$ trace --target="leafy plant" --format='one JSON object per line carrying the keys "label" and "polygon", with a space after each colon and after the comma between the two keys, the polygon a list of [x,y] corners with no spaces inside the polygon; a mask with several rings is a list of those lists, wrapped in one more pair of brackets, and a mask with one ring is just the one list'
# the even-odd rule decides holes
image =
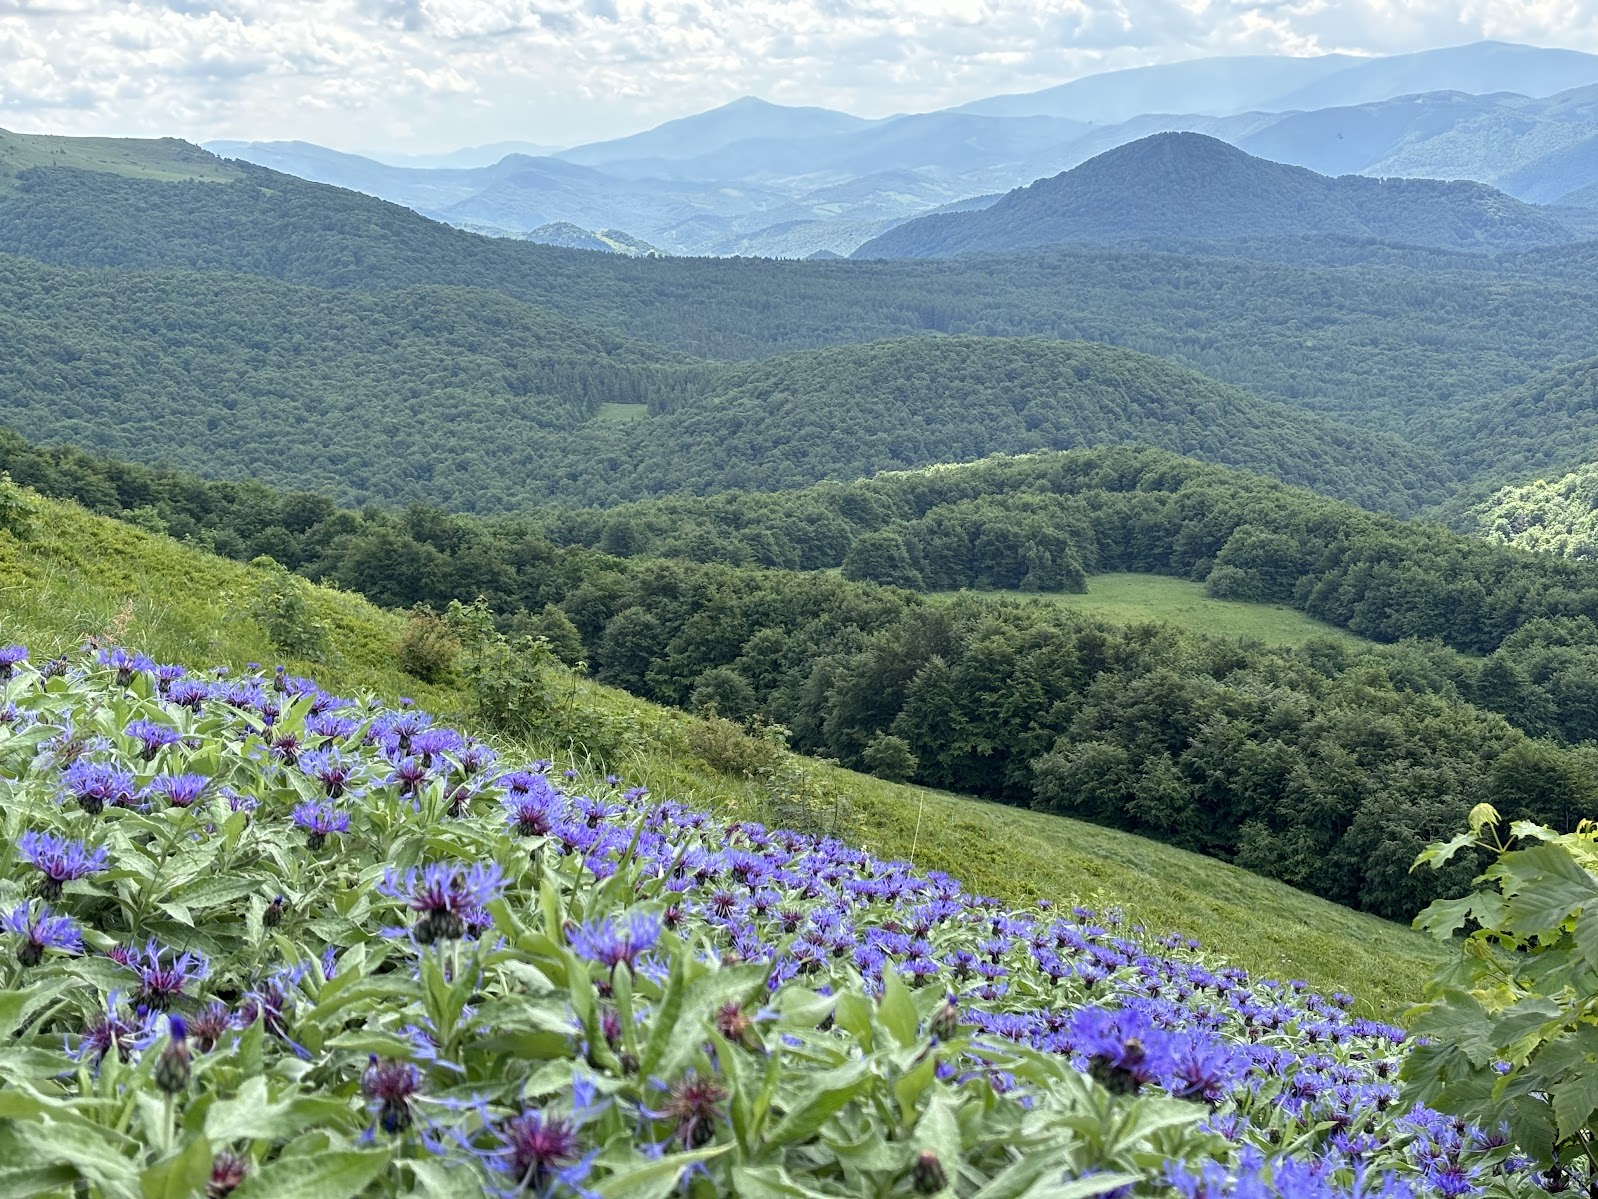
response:
{"label": "leafy plant", "polygon": [[1412,1018],[1414,1031],[1427,1039],[1412,1051],[1403,1069],[1410,1094],[1423,1102],[1491,1129],[1502,1124],[1515,1144],[1534,1159],[1549,1190],[1565,1190],[1583,1178],[1598,1184],[1598,824],[1587,820],[1565,835],[1529,821],[1516,821],[1505,830],[1498,812],[1484,803],[1472,811],[1467,831],[1422,853],[1416,864],[1440,868],[1461,852],[1481,853],[1489,863],[1470,895],[1432,903],[1415,923],[1446,939],[1469,927],[1453,962],[1440,973]]}

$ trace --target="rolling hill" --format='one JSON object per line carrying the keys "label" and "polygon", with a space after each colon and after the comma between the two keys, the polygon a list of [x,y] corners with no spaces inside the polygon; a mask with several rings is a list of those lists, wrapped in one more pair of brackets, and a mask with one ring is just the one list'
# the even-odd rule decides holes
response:
{"label": "rolling hill", "polygon": [[[278,486],[323,488],[346,502],[424,500],[471,511],[504,511],[551,499],[611,503],[677,490],[788,486],[993,453],[1135,440],[1265,471],[1370,504],[1406,511],[1442,497],[1450,477],[1445,466],[1381,436],[1341,427],[1130,351],[1044,341],[980,338],[923,338],[788,356],[740,368],[724,367],[581,324],[490,290],[425,286],[373,292],[317,289],[254,277],[176,272],[86,272],[0,256],[0,329],[19,351],[0,361],[0,421],[39,441],[65,442],[225,478],[258,478]],[[624,422],[597,419],[619,409],[640,418]]]}
{"label": "rolling hill", "polygon": [[1000,253],[1069,242],[1107,242],[1172,235],[1214,239],[1268,235],[1338,235],[1445,248],[1509,249],[1575,240],[1570,230],[1553,217],[1483,185],[1422,180],[1380,180],[1348,176],[1334,179],[1300,168],[1256,158],[1214,138],[1188,132],[1155,135],[1107,152],[1067,172],[1013,192],[984,211],[927,216],[900,225],[859,248],[855,257],[933,257],[967,253]]}
{"label": "rolling hill", "polygon": [[[1414,999],[1442,953],[1431,938],[1207,858],[1114,830],[873,778],[797,758],[795,779],[849,809],[860,827],[858,843],[883,856],[912,859],[923,868],[959,869],[968,884],[1017,903],[1042,897],[1124,907],[1130,918],[1203,938],[1210,950],[1255,970],[1304,977],[1319,987],[1358,990],[1380,1015],[1392,1016]],[[0,639],[28,643],[38,658],[77,647],[87,635],[111,636],[133,649],[196,668],[284,660],[260,619],[246,614],[266,579],[260,571],[84,511],[74,504],[31,498],[29,534],[0,529]],[[517,750],[562,761],[592,748],[601,763],[654,792],[741,819],[773,817],[773,790],[728,765],[713,766],[691,747],[708,745],[697,720],[575,676],[562,676],[589,745],[539,738]],[[305,584],[305,615],[328,630],[326,650],[319,661],[286,657],[295,673],[314,672],[326,687],[414,697],[417,703],[482,735],[470,714],[475,698],[458,677],[433,685],[401,672],[394,653],[405,619],[347,593]],[[972,847],[1002,840],[1004,853],[973,853]]]}
{"label": "rolling hill", "polygon": [[1453,478],[1448,467],[1389,438],[1359,431],[1249,395],[1185,369],[1130,351],[1085,343],[969,336],[904,339],[783,356],[730,370],[703,392],[639,423],[606,429],[590,450],[568,454],[549,471],[549,496],[607,503],[683,491],[772,490],[996,454],[1136,442],[1264,473],[1375,507],[1407,513],[1445,494]]}

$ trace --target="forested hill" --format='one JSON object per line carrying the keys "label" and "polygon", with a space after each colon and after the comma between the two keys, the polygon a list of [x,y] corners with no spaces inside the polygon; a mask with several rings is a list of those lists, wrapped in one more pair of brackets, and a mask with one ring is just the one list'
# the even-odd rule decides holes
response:
{"label": "forested hill", "polygon": [[856,250],[854,257],[934,257],[965,253],[1000,253],[1065,242],[1106,242],[1149,237],[1223,238],[1305,234],[1352,235],[1390,242],[1451,248],[1512,249],[1578,240],[1575,233],[1552,214],[1482,184],[1413,179],[1331,178],[1308,170],[1257,158],[1214,138],[1195,133],[1162,133],[1113,149],[1059,175],[1015,190],[985,210],[920,217],[889,230]]}
{"label": "forested hill", "polygon": [[[553,546],[534,521],[466,518],[431,509],[340,511],[325,500],[35,449],[0,435],[0,465],[23,481],[242,559],[269,552],[283,564],[390,606],[482,599],[509,629],[544,636],[566,661],[586,660],[601,679],[663,702],[778,722],[792,731],[795,747],[896,776],[1131,828],[1392,917],[1407,917],[1429,898],[1465,885],[1476,867],[1462,860],[1446,875],[1408,870],[1420,848],[1488,801],[1505,815],[1569,825],[1594,800],[1592,683],[1598,668],[1598,570],[1393,521],[1269,481],[1151,451],[1095,450],[934,470],[794,494],[733,496],[657,507],[655,518],[678,521],[682,543],[654,542],[672,561]],[[1171,571],[1204,578],[1223,594],[1290,595],[1332,620],[1380,637],[1440,636],[1486,657],[1416,642],[1387,648],[1324,640],[1293,651],[1151,625],[1119,627],[1056,606],[971,597],[950,603],[848,577],[707,563],[727,549],[843,558],[846,576],[869,570],[890,538],[938,585],[1080,586],[1083,569]],[[600,518],[607,543],[649,532],[639,510]]]}
{"label": "forested hill", "polygon": [[814,262],[625,258],[473,236],[370,198],[240,164],[238,184],[169,183],[84,170],[32,169],[0,192],[0,250],[57,264],[249,273],[329,289],[378,290],[438,284],[487,289],[697,355],[734,358],[928,332],[1040,336],[1105,342],[1164,356],[1254,392],[1363,425],[1397,431],[1472,398],[1497,393],[1555,365],[1598,354],[1598,300],[1590,272],[1543,277],[1563,270],[1562,260],[1521,256],[1501,269],[1475,255],[1476,270],[1462,270],[1460,256],[1386,251],[1372,259],[1369,243],[1251,242],[1246,258],[1107,247],[1060,248],[1004,258]]}
{"label": "forested hill", "polygon": [[1541,373],[1519,386],[1460,405],[1417,430],[1417,441],[1432,446],[1460,464],[1464,474],[1499,483],[1520,482],[1533,475],[1545,478],[1561,474],[1598,457],[1598,358],[1591,358]]}
{"label": "forested hill", "polygon": [[277,486],[321,488],[346,503],[427,501],[460,510],[502,512],[552,500],[609,504],[677,491],[788,487],[995,453],[1137,441],[1259,471],[1379,508],[1405,513],[1443,498],[1452,475],[1439,460],[1382,435],[1341,426],[1132,351],[1032,339],[928,337],[791,355],[735,368],[698,360],[564,318],[488,289],[417,287],[375,292],[308,288],[263,278],[219,274],[69,270],[0,255],[0,332],[15,350],[0,360],[0,421],[39,441],[73,443],[152,463],[166,462],[216,478],[257,478]]}
{"label": "forested hill", "polygon": [[686,491],[779,490],[826,479],[848,480],[889,470],[1035,450],[1140,443],[1269,475],[1373,508],[1407,514],[1445,494],[1453,476],[1443,461],[1397,441],[1255,397],[1186,369],[1136,352],[1080,342],[966,336],[904,339],[788,355],[729,370],[704,392],[639,422],[595,427],[592,438],[549,465],[548,496],[603,504]]}

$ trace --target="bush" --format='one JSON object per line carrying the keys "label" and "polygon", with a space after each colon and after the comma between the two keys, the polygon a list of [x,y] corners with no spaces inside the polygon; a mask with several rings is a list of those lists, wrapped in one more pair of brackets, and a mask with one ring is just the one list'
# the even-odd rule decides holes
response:
{"label": "bush", "polygon": [[699,677],[689,697],[690,711],[707,715],[720,715],[742,724],[755,714],[758,702],[754,689],[748,681],[733,668],[724,666],[709,669]]}
{"label": "bush", "polygon": [[692,720],[688,727],[687,737],[689,750],[715,772],[728,776],[751,779],[772,768],[784,753],[785,740],[774,726],[764,726],[760,735],[753,735],[733,720],[711,713]]}
{"label": "bush", "polygon": [[553,656],[547,641],[522,635],[511,640],[498,631],[485,601],[481,599],[468,606],[452,600],[444,616],[448,626],[461,645],[460,670],[475,698],[477,718],[504,735],[527,737],[538,731],[557,704],[555,682],[549,669]]}
{"label": "bush", "polygon": [[251,614],[261,626],[273,648],[283,654],[311,661],[327,661],[330,647],[330,629],[316,614],[309,600],[310,584],[292,574],[270,556],[260,556],[251,561],[250,566],[260,574],[260,580]]}
{"label": "bush", "polygon": [[441,683],[451,676],[461,649],[461,644],[448,620],[428,607],[419,605],[412,610],[397,647],[398,664],[405,672],[426,683]]}
{"label": "bush", "polygon": [[904,738],[880,732],[868,745],[862,754],[862,761],[868,771],[875,776],[891,782],[906,782],[914,776],[919,766],[918,760],[909,743]]}

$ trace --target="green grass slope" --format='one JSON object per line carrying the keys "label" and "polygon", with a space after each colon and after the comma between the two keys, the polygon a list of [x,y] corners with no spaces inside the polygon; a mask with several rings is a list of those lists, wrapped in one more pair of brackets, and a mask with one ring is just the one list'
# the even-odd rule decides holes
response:
{"label": "green grass slope", "polygon": [[[1123,572],[1090,576],[1086,593],[1052,593],[1044,595],[1016,596],[1059,605],[1121,624],[1163,621],[1210,636],[1232,637],[1277,646],[1298,646],[1317,638],[1331,638],[1356,647],[1372,647],[1374,643],[1281,604],[1259,603],[1210,597],[1203,583],[1168,576]],[[937,593],[946,597],[961,593]]]}
{"label": "green grass slope", "polygon": [[239,172],[195,145],[174,138],[134,139],[17,134],[0,128],[0,191],[14,188],[17,174],[34,168],[63,167],[166,182],[229,182],[240,178]]}
{"label": "green grass slope", "polygon": [[[828,812],[842,812],[839,830],[876,852],[951,871],[978,889],[1005,898],[1037,898],[1119,905],[1152,928],[1171,926],[1203,940],[1212,950],[1254,970],[1305,978],[1318,987],[1353,990],[1378,1013],[1393,1016],[1417,995],[1441,953],[1429,938],[1201,857],[1124,834],[1063,819],[887,783],[799,759],[785,759],[790,786],[824,798]],[[0,530],[0,637],[30,643],[39,654],[97,637],[140,648],[158,657],[200,665],[278,660],[261,624],[247,615],[263,583],[262,573],[60,503],[33,499],[32,533],[25,541]],[[774,818],[770,781],[748,777],[705,746],[743,736],[573,678],[565,683],[586,727],[615,730],[602,764],[657,791],[732,815]],[[456,717],[470,709],[471,699],[459,686],[426,686],[397,669],[393,650],[404,620],[354,597],[305,584],[302,592],[310,615],[330,629],[330,650],[323,661],[290,663],[339,690],[413,695],[422,706]],[[527,753],[570,752],[561,746],[532,745]]]}

